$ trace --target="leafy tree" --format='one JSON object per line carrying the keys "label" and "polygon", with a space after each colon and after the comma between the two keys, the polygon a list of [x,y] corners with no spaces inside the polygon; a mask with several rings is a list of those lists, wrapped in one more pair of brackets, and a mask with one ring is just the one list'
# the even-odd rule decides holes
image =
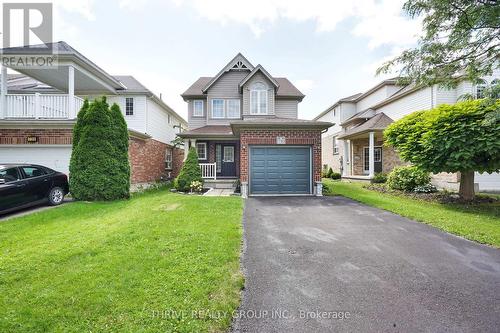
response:
{"label": "leafy tree", "polygon": [[[128,186],[124,189],[129,180],[129,173],[124,165],[125,160],[123,158],[124,140],[123,127],[119,121],[112,120],[112,113],[104,98],[93,101],[83,115],[76,121],[81,123],[76,126],[79,132],[76,144],[73,149],[70,167],[70,190],[74,198],[78,200],[111,200],[128,197]],[[125,162],[128,166],[128,155]],[[113,113],[114,118],[117,115]]]}
{"label": "leafy tree", "polygon": [[474,171],[491,173],[500,171],[500,120],[492,117],[500,107],[500,100],[493,103],[485,103],[481,100],[459,102],[454,105],[441,105],[431,110],[415,112],[391,124],[384,132],[387,143],[394,146],[403,160],[410,162],[423,170],[434,173],[445,172],[460,172],[460,194],[464,200],[472,200],[474,196]]}
{"label": "leafy tree", "polygon": [[186,192],[190,190],[190,186],[193,181],[204,182],[201,176],[201,172],[198,161],[198,157],[195,147],[190,147],[187,158],[182,167],[179,174],[174,183],[174,185],[177,190]]}
{"label": "leafy tree", "polygon": [[397,57],[387,62],[377,70],[377,73],[386,73],[399,68],[403,84],[414,83],[418,85],[428,85],[439,84],[444,86],[453,87],[464,78],[474,83],[478,83],[481,77],[491,74],[494,68],[498,68],[499,64],[500,37],[500,6],[496,0],[408,0],[402,8],[412,19],[423,15],[423,27],[424,33],[421,37],[416,48],[407,50]]}

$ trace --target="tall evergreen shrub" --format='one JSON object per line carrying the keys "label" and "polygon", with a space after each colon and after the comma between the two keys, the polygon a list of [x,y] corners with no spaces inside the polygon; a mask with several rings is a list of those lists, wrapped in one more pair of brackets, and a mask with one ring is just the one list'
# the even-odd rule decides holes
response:
{"label": "tall evergreen shrub", "polygon": [[174,183],[175,188],[179,191],[183,191],[185,192],[190,191],[190,186],[193,181],[204,182],[201,176],[201,172],[198,161],[198,157],[195,147],[190,147],[187,158],[183,165],[179,174]]}
{"label": "tall evergreen shrub", "polygon": [[70,169],[70,190],[74,198],[78,200],[112,200],[129,197],[130,173],[128,155],[128,135],[127,128],[118,106],[114,106],[111,111],[104,97],[91,102],[82,116],[77,119],[77,137],[74,144]]}

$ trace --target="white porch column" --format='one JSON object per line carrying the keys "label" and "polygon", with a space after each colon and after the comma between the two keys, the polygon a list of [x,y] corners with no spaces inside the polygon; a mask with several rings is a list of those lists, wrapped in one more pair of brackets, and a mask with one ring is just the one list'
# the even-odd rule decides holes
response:
{"label": "white porch column", "polygon": [[374,137],[375,133],[373,132],[369,132],[369,176],[372,177],[374,176]]}
{"label": "white porch column", "polygon": [[344,148],[343,153],[343,172],[342,176],[348,176],[349,174],[348,169],[349,165],[348,162],[350,159],[349,140],[343,140],[343,144]]}
{"label": "white porch column", "polygon": [[0,65],[1,67],[1,71],[0,86],[1,84],[0,91],[0,119],[6,117],[7,115],[7,103],[6,99],[7,91],[7,68],[3,66]]}
{"label": "white porch column", "polygon": [[71,119],[75,119],[78,112],[75,109],[74,87],[74,67],[69,65],[68,70],[68,100],[69,98],[68,107],[69,108],[68,117]]}
{"label": "white porch column", "polygon": [[189,150],[189,139],[184,139],[184,157],[183,161],[184,161],[188,158],[187,157]]}

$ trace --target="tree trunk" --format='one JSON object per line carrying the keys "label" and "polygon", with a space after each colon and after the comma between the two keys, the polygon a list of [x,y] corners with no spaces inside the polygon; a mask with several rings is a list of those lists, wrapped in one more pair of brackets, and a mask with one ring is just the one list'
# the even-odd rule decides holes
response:
{"label": "tree trunk", "polygon": [[464,172],[460,172],[460,181],[459,194],[464,200],[469,201],[473,200],[475,195],[474,186],[474,171],[462,171]]}

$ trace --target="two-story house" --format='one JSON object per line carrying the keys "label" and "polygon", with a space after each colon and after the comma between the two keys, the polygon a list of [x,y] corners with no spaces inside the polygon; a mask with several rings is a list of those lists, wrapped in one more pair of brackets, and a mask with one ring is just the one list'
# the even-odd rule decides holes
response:
{"label": "two-story house", "polygon": [[[76,116],[86,98],[91,99],[105,95],[109,104],[116,103],[120,106],[129,130],[129,154],[131,166],[131,183],[148,183],[159,179],[163,176],[176,176],[184,156],[181,148],[173,147],[171,143],[182,128],[187,128],[187,122],[163,101],[133,77],[128,75],[110,75],[65,42],[57,42],[52,45],[58,61],[56,66],[48,67],[13,67],[19,74],[7,74],[6,66],[2,68],[0,96],[0,163],[33,163],[43,165],[68,174],[72,145],[72,130],[76,120]],[[39,48],[35,46],[2,49],[2,57],[37,56]]]}
{"label": "two-story house", "polygon": [[281,195],[286,194],[321,195],[321,132],[332,124],[325,122],[298,119],[298,105],[305,96],[287,79],[271,76],[261,65],[253,66],[242,54],[238,54],[213,77],[200,77],[181,95],[188,104],[188,130],[179,135],[185,140],[185,147],[196,147],[204,178],[231,181],[240,179],[242,195]]}
{"label": "two-story house", "polygon": [[[396,166],[403,164],[394,149],[384,144],[383,131],[389,124],[415,111],[430,109],[442,104],[454,104],[466,95],[474,95],[478,98],[482,98],[482,92],[487,85],[496,84],[500,76],[498,68],[491,76],[483,78],[482,84],[476,85],[464,80],[455,89],[447,89],[435,85],[430,87],[398,86],[397,79],[385,80],[363,93],[359,93],[339,100],[313,119],[317,120],[334,122],[336,124],[323,134],[322,141],[323,148],[322,161],[324,168],[332,167],[333,170],[341,172],[344,179],[348,179],[369,181],[378,172],[388,173]],[[500,191],[500,174],[475,173],[475,181],[479,191]],[[458,174],[441,173],[433,176],[432,182],[440,188],[458,189],[460,178]]]}

